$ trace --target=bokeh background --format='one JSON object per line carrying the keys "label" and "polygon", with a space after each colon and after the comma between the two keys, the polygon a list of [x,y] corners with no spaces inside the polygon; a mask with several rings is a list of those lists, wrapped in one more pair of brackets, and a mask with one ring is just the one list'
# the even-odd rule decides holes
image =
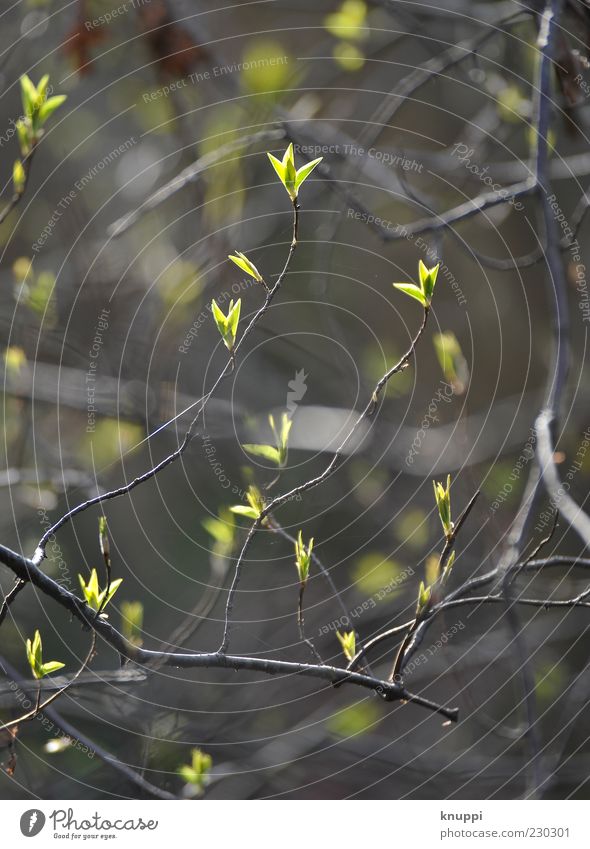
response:
{"label": "bokeh background", "polygon": [[[54,91],[69,97],[51,120],[35,158],[25,198],[1,227],[0,327],[4,376],[0,540],[30,555],[47,526],[77,502],[132,479],[175,448],[191,417],[187,414],[153,434],[201,396],[226,361],[207,308],[212,298],[242,297],[243,321],[262,304],[263,293],[225,258],[236,249],[245,251],[272,281],[281,269],[291,237],[289,202],[265,155],[294,142],[298,163],[322,154],[325,163],[302,188],[300,245],[279,296],[250,339],[233,374],[213,400],[189,450],[155,480],[106,505],[116,575],[124,581],[110,607],[110,621],[151,648],[173,645],[210,652],[219,645],[228,580],[245,525],[227,529],[235,547],[215,542],[202,523],[242,499],[248,483],[268,484],[274,471],[245,454],[240,443],[269,440],[268,415],[296,405],[289,463],[273,493],[318,474],[381,374],[403,353],[420,322],[419,307],[392,288],[391,282],[416,279],[418,260],[442,263],[431,322],[412,366],[392,380],[377,420],[365,430],[334,477],[276,516],[290,532],[312,536],[364,639],[410,618],[429,557],[442,547],[430,480],[451,474],[457,513],[478,488],[483,493],[459,541],[454,582],[497,564],[530,469],[531,430],[551,367],[551,305],[546,298],[544,258],[517,268],[514,258],[536,250],[542,237],[533,200],[501,205],[444,230],[399,239],[400,226],[455,206],[496,184],[508,185],[527,176],[538,19],[522,3],[451,0],[439,3],[281,0],[210,4],[194,0],[81,0],[69,3],[21,0],[1,11],[4,47],[0,57],[0,141],[5,199],[17,147],[12,121],[20,117],[19,76],[50,74]],[[413,705],[389,705],[363,692],[304,679],[265,678],[247,673],[156,669],[131,680],[116,680],[117,654],[101,643],[87,678],[55,703],[63,717],[156,785],[182,796],[178,768],[198,746],[214,758],[210,798],[518,798],[527,791],[527,766],[520,666],[502,608],[464,607],[437,620],[407,681],[413,690],[461,710],[453,726]],[[546,797],[588,796],[588,611],[531,611],[519,613],[536,688]],[[266,531],[250,550],[236,606],[232,648],[236,653],[309,660],[296,628],[297,581],[291,545]],[[60,736],[36,721],[20,727],[15,774],[0,773],[2,798],[141,798],[142,792],[99,758],[53,741]],[[568,219],[590,172],[584,35],[573,19],[564,39],[581,63],[581,80],[566,93],[555,85],[551,175],[560,208]],[[563,472],[578,461],[570,492],[582,503],[588,491],[590,459],[579,450],[588,421],[586,342],[588,311],[583,237],[580,261],[563,253],[570,286],[572,366],[558,460]],[[27,679],[24,642],[39,626],[47,653],[75,671],[88,647],[88,635],[29,587],[17,599],[0,631],[1,657]],[[96,508],[62,528],[43,568],[77,593],[78,574],[100,565]],[[306,592],[306,629],[327,661],[344,663],[335,632],[341,612],[332,592],[316,569]],[[580,576],[565,569],[534,578],[528,594],[568,597],[584,588]],[[580,553],[578,539],[561,527],[551,545],[568,554]],[[386,676],[396,647],[383,643],[372,666]],[[2,717],[19,715],[7,689],[0,690]],[[433,71],[424,85],[405,96],[423,64]],[[0,583],[6,593],[13,579],[3,568]]]}

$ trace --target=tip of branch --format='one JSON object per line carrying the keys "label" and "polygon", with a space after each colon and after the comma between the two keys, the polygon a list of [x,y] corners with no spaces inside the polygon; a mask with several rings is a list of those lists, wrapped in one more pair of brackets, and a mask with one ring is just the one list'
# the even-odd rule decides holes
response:
{"label": "tip of branch", "polygon": [[46,556],[45,551],[43,547],[37,547],[33,555],[32,560],[33,563],[38,566],[43,560]]}

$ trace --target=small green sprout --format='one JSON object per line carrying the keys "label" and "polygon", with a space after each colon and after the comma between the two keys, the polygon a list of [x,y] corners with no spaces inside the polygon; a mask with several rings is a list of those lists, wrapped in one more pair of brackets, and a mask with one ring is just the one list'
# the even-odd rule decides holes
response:
{"label": "small green sprout", "polygon": [[30,135],[27,126],[23,120],[18,120],[15,124],[21,153],[25,158],[30,152]]}
{"label": "small green sprout", "polygon": [[38,680],[49,674],[58,670],[65,666],[64,662],[54,661],[43,663],[42,656],[42,642],[39,630],[36,630],[33,640],[27,639],[26,644],[26,648],[27,658],[34,678]]}
{"label": "small green sprout", "polygon": [[202,795],[209,781],[212,762],[211,756],[196,748],[192,750],[191,765],[182,765],[178,770],[179,775],[184,779],[186,783],[192,786],[196,792],[196,795]]}
{"label": "small green sprout", "polygon": [[314,541],[311,537],[306,548],[303,542],[301,529],[295,543],[296,566],[301,586],[306,584],[309,574],[311,562],[311,558]]}
{"label": "small green sprout", "polygon": [[24,192],[26,181],[26,173],[20,158],[14,161],[13,170],[13,187],[16,195],[20,195]]}
{"label": "small green sprout", "polygon": [[230,302],[228,312],[226,316],[218,305],[214,298],[211,307],[213,316],[217,327],[225,345],[231,353],[234,349],[241,309],[241,299],[238,299],[234,305],[233,298]]}
{"label": "small green sprout", "polygon": [[236,526],[233,513],[228,508],[223,508],[219,511],[218,518],[212,517],[208,517],[202,521],[202,525],[209,535],[213,538],[214,542],[213,553],[219,556],[228,556],[232,551],[234,546]]}
{"label": "small green sprout", "polygon": [[86,583],[83,577],[79,574],[78,576],[81,588],[85,599],[87,603],[93,610],[98,611],[103,609],[112,598],[122,582],[122,578],[114,580],[110,585],[107,596],[107,588],[100,590],[98,580],[97,570],[93,567],[88,583]]}
{"label": "small green sprout", "polygon": [[[21,91],[21,98],[25,117],[31,118],[38,109],[41,104],[42,100],[39,96],[38,89],[31,80],[25,73],[20,79]],[[47,82],[44,76],[38,85],[46,89]]]}
{"label": "small green sprout", "polygon": [[288,441],[293,422],[287,413],[283,413],[281,419],[280,430],[276,427],[274,417],[271,413],[269,416],[269,423],[271,427],[279,454],[279,465],[284,466],[287,460],[288,452]]}
{"label": "small green sprout", "polygon": [[247,274],[252,277],[258,282],[265,284],[262,276],[255,265],[250,261],[246,255],[241,252],[237,251],[235,255],[228,255],[228,258],[243,271]]}
{"label": "small green sprout", "polygon": [[431,268],[427,268],[421,259],[419,262],[419,273],[420,287],[412,283],[393,283],[394,287],[420,302],[425,310],[430,308],[440,263]]}
{"label": "small green sprout", "polygon": [[139,601],[125,601],[121,603],[120,611],[121,613],[121,630],[123,635],[129,643],[137,647],[141,646],[143,642],[142,633],[144,610],[143,604]]}
{"label": "small green sprout", "polygon": [[250,519],[256,520],[260,517],[265,505],[261,494],[258,488],[254,485],[250,485],[246,494],[246,499],[249,505],[237,505],[230,507],[231,512],[237,515],[243,516]]}
{"label": "small green sprout", "polygon": [[441,562],[440,555],[434,554],[427,558],[425,566],[425,580],[427,586],[433,586],[440,580],[441,584],[445,584],[451,573],[455,559],[455,551],[451,551],[448,557],[445,565],[441,572],[440,566]]}
{"label": "small green sprout", "polygon": [[356,650],[356,639],[354,630],[342,634],[338,631],[335,632],[341,645],[343,653],[348,661],[352,661],[355,656]]}
{"label": "small green sprout", "polygon": [[280,429],[277,428],[273,414],[269,414],[269,421],[275,440],[275,446],[254,444],[245,444],[242,446],[246,451],[254,456],[258,456],[268,460],[281,468],[286,465],[288,454],[288,444],[289,436],[292,426],[292,421],[287,413],[283,413],[281,419]]}
{"label": "small green sprout", "polygon": [[432,592],[431,587],[427,587],[422,580],[420,583],[418,597],[416,613],[417,618],[420,618],[424,616],[428,610],[430,604]]}
{"label": "small green sprout", "polygon": [[454,526],[451,520],[451,505],[450,494],[451,476],[448,474],[446,488],[439,482],[433,481],[434,493],[439,515],[446,539],[452,537]]}
{"label": "small green sprout", "polygon": [[58,95],[47,98],[49,75],[44,75],[36,87],[29,77],[25,74],[20,79],[22,101],[24,113],[24,118],[17,122],[17,132],[22,155],[26,156],[40,139],[43,126],[49,118],[67,99],[65,95]]}
{"label": "small green sprout", "polygon": [[454,564],[455,558],[455,551],[453,550],[448,557],[447,562],[443,569],[441,579],[444,584],[447,581],[451,573]]}
{"label": "small green sprout", "polygon": [[298,169],[295,168],[293,145],[291,142],[283,155],[282,161],[278,159],[270,153],[267,154],[278,176],[288,193],[293,203],[297,200],[299,188],[321,161],[322,157],[316,159]]}

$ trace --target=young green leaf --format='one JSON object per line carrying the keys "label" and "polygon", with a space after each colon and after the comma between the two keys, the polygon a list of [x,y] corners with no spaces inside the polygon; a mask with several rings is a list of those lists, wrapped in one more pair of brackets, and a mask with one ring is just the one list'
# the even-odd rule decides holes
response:
{"label": "young green leaf", "polygon": [[304,585],[307,581],[309,574],[311,562],[311,558],[314,541],[311,537],[306,548],[303,542],[301,529],[295,542],[295,560],[300,583]]}
{"label": "young green leaf", "polygon": [[244,450],[251,454],[251,455],[261,457],[277,465],[281,465],[281,456],[279,450],[273,446],[260,444],[243,444],[242,446]]}
{"label": "young green leaf", "polygon": [[38,141],[42,133],[42,126],[48,119],[67,99],[65,95],[58,95],[47,98],[49,75],[44,75],[36,87],[29,77],[25,74],[20,78],[21,96],[25,117],[16,124],[22,156],[26,156]]}
{"label": "young green leaf", "polygon": [[434,493],[439,515],[444,532],[447,538],[451,537],[453,533],[454,527],[451,517],[451,507],[450,494],[451,476],[448,474],[446,489],[442,483],[433,481]]}
{"label": "young green leaf", "polygon": [[122,582],[123,578],[118,578],[111,582],[107,595],[106,586],[99,596],[99,606],[105,607],[112,598],[118,589]]}
{"label": "young green leaf", "polygon": [[36,630],[33,640],[27,639],[26,644],[26,648],[27,658],[33,674],[35,678],[42,677],[37,674],[41,664],[41,655],[42,649],[40,631]]}
{"label": "young green leaf", "polygon": [[248,518],[254,520],[258,519],[259,515],[259,511],[252,507],[245,505],[235,505],[229,508],[234,514]]}
{"label": "young green leaf", "polygon": [[19,119],[16,123],[16,128],[21,154],[24,158],[29,154],[31,147],[31,142],[29,129],[23,120]]}
{"label": "young green leaf", "polygon": [[417,300],[425,307],[427,306],[428,302],[421,288],[411,283],[393,283],[394,287],[407,294],[411,297]]}
{"label": "young green leaf", "polygon": [[338,631],[335,632],[341,645],[343,653],[347,660],[352,661],[356,652],[356,639],[354,631],[346,632],[342,634]]}
{"label": "young green leaf", "polygon": [[50,661],[42,664],[41,669],[42,677],[53,672],[57,671],[66,665],[62,662],[54,661]]}
{"label": "young green leaf", "polygon": [[27,639],[26,644],[26,648],[27,658],[34,678],[38,680],[51,673],[63,668],[66,664],[56,661],[50,661],[43,664],[42,653],[42,644],[40,632],[36,630],[33,640]]}
{"label": "young green leaf", "polygon": [[258,488],[254,485],[250,485],[246,494],[246,499],[248,502],[248,506],[244,505],[237,505],[230,507],[232,513],[256,520],[260,517],[265,505],[261,494]]}
{"label": "young green leaf", "polygon": [[417,609],[416,613],[417,617],[421,617],[427,612],[431,598],[431,588],[426,586],[422,580],[420,584],[417,605]]}
{"label": "young green leaf", "polygon": [[241,309],[241,299],[239,298],[235,304],[231,300],[230,303],[228,316],[227,318],[228,328],[232,341],[231,347],[233,348],[235,342]]}
{"label": "young green leaf", "polygon": [[28,76],[25,74],[20,77],[21,95],[22,103],[25,116],[30,119],[33,117],[38,97],[37,89]]}
{"label": "young green leaf", "polygon": [[43,101],[46,99],[49,80],[49,74],[45,74],[40,80],[36,87],[38,101]]}
{"label": "young green leaf", "polygon": [[227,328],[227,319],[225,315],[218,305],[215,299],[213,299],[211,306],[213,316],[219,331],[222,336],[226,334]]}
{"label": "young green leaf", "polygon": [[280,428],[278,428],[273,415],[269,414],[269,423],[275,439],[275,446],[254,444],[245,444],[242,446],[246,451],[254,456],[259,456],[270,461],[280,467],[283,467],[286,463],[288,455],[288,444],[289,436],[292,425],[292,421],[287,413],[282,413]]}
{"label": "young green leaf", "polygon": [[285,184],[285,168],[282,162],[269,152],[266,153],[277,174],[284,186]]}
{"label": "young green leaf", "polygon": [[421,259],[419,262],[419,276],[422,289],[427,300],[429,303],[431,301],[435,286],[440,263],[430,269],[426,267]]}
{"label": "young green leaf", "polygon": [[64,103],[67,98],[67,95],[57,95],[47,99],[47,100],[40,105],[38,112],[38,121],[40,125],[43,125],[54,112]]}
{"label": "young green leaf", "polygon": [[97,572],[93,567],[88,583],[86,583],[83,577],[79,574],[78,576],[83,595],[87,603],[93,610],[97,611],[104,608],[112,598],[118,589],[122,582],[122,577],[111,582],[108,593],[106,588],[100,591]]}
{"label": "young green leaf", "polygon": [[225,345],[231,353],[233,350],[235,343],[241,308],[241,299],[238,299],[236,303],[231,299],[228,312],[226,316],[213,298],[211,306],[212,314],[217,327]]}
{"label": "young green leaf", "polygon": [[297,170],[295,166],[293,144],[290,143],[283,156],[282,160],[279,160],[270,153],[267,154],[278,176],[288,193],[292,201],[295,202],[297,198],[299,188],[315,168],[322,160],[322,158],[317,159],[303,166]]}
{"label": "young green leaf", "polygon": [[425,265],[421,259],[419,262],[419,276],[420,286],[410,283],[393,283],[394,287],[419,301],[426,310],[430,307],[439,267],[439,264],[429,269]]}
{"label": "young green leaf", "polygon": [[322,156],[312,161],[298,169],[296,173],[295,187],[297,191],[303,183],[322,160]]}
{"label": "young green leaf", "polygon": [[182,765],[178,770],[181,777],[190,785],[194,788],[196,795],[202,795],[209,780],[209,775],[212,765],[212,757],[196,747],[192,752],[191,765]]}
{"label": "young green leaf", "polygon": [[86,583],[83,577],[79,574],[78,576],[80,585],[85,599],[88,605],[97,611],[99,607],[98,599],[100,592],[97,571],[93,568],[91,572],[89,581]]}
{"label": "young green leaf", "polygon": [[264,283],[262,276],[254,264],[250,261],[246,255],[238,251],[237,250],[235,255],[228,255],[228,258],[247,274],[254,278],[257,282]]}
{"label": "young green leaf", "polygon": [[286,463],[288,455],[288,441],[293,422],[287,413],[283,413],[281,417],[281,422],[280,429],[276,426],[273,414],[269,414],[269,423],[272,430],[279,455],[279,465],[284,466]]}
{"label": "young green leaf", "polygon": [[448,579],[451,573],[454,564],[455,558],[455,551],[453,550],[450,554],[447,561],[442,573],[442,582],[445,583]]}
{"label": "young green leaf", "polygon": [[294,154],[293,145],[291,142],[286,150],[282,161],[285,171],[285,186],[291,198],[295,199],[297,195],[295,187],[296,175],[296,170],[294,160]]}
{"label": "young green leaf", "polygon": [[419,267],[419,278],[421,287],[424,288],[425,280],[427,279],[429,272],[422,259],[420,259],[418,269]]}

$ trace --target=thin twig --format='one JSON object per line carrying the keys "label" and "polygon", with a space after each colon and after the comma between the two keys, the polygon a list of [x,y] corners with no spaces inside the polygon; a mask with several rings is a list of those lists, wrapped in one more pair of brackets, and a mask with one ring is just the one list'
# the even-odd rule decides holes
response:
{"label": "thin twig", "polygon": [[27,582],[17,579],[9,592],[5,597],[0,608],[0,626],[4,622],[10,606],[17,596],[24,588]]}
{"label": "thin twig", "polygon": [[29,581],[43,593],[58,603],[86,627],[91,629],[108,643],[122,656],[142,666],[150,666],[161,659],[169,667],[192,669],[197,668],[226,669],[260,672],[268,675],[295,674],[327,681],[333,684],[340,682],[359,686],[377,693],[387,701],[410,701],[441,713],[455,722],[457,718],[457,710],[442,707],[418,695],[408,693],[404,688],[375,677],[328,665],[299,663],[254,657],[233,656],[217,652],[209,653],[186,653],[153,651],[134,645],[127,640],[103,617],[97,619],[92,608],[41,570],[36,563],[0,544],[0,561],[18,577]]}
{"label": "thin twig", "polygon": [[67,691],[87,667],[93,656],[95,651],[96,641],[96,632],[93,630],[89,650],[82,664],[65,686],[48,697],[45,701],[41,703],[41,690],[40,681],[38,681],[36,700],[34,708],[18,718],[9,722],[0,725],[0,732],[14,728],[25,722],[33,719],[43,710]]}
{"label": "thin twig", "polygon": [[[181,457],[194,437],[194,430],[201,415],[205,410],[209,401],[225,377],[231,374],[235,356],[258,322],[267,312],[287,273],[297,244],[299,217],[299,203],[293,202],[293,236],[285,264],[275,283],[267,293],[263,304],[257,311],[237,342],[229,359],[210,389],[198,403],[198,408],[178,448],[157,464],[144,473],[125,485],[101,494],[77,505],[65,514],[43,534],[32,559],[39,564],[45,556],[45,549],[49,540],[58,530],[75,516],[95,505],[127,494],[137,487],[159,474],[162,470]],[[184,410],[166,424],[170,425],[188,411]]]}
{"label": "thin twig", "polygon": [[[175,799],[174,795],[153,785],[114,755],[107,751],[81,732],[58,712],[56,708],[46,705],[42,713],[71,740],[77,740],[80,744],[93,753],[102,761],[118,773],[153,797],[164,799]],[[4,658],[0,656],[0,669],[16,683],[19,677],[17,672]],[[31,694],[19,684],[19,688],[26,697],[31,698]]]}
{"label": "thin twig", "polygon": [[228,596],[226,607],[223,638],[219,649],[219,653],[225,653],[228,647],[231,629],[231,617],[236,593],[240,580],[245,557],[257,532],[264,524],[268,516],[284,503],[324,482],[334,471],[344,449],[357,431],[361,423],[366,419],[371,417],[375,411],[382,391],[392,376],[406,368],[425,329],[430,309],[426,306],[423,310],[423,318],[419,329],[406,352],[396,364],[391,368],[379,379],[365,408],[357,417],[352,427],[336,449],[332,458],[321,474],[295,487],[282,495],[277,496],[266,505],[250,528],[235,567],[234,578]]}
{"label": "thin twig", "polygon": [[[420,643],[420,635],[423,630],[419,627],[428,617],[428,610],[415,618],[399,648],[395,658],[389,680],[394,681],[402,681],[404,669],[408,662]],[[446,537],[444,547],[438,564],[439,575],[442,575],[452,553],[458,534],[469,516],[481,492],[476,491]]]}
{"label": "thin twig", "polygon": [[0,212],[0,225],[2,225],[7,218],[20,202],[24,195],[29,181],[30,172],[32,160],[37,146],[36,142],[32,144],[30,152],[21,160],[24,172],[24,181],[20,192],[14,192],[9,202]]}

